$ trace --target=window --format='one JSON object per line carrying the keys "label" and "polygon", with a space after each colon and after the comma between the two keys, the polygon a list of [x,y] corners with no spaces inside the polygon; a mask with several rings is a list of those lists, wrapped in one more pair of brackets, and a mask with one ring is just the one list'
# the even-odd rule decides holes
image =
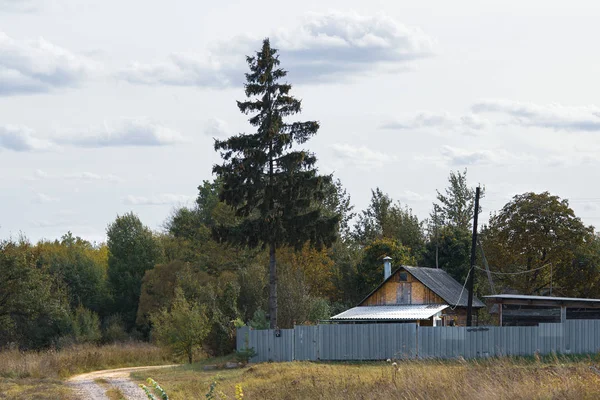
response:
{"label": "window", "polygon": [[407,272],[400,272],[399,275],[399,281],[403,282],[407,282],[408,281],[408,277]]}

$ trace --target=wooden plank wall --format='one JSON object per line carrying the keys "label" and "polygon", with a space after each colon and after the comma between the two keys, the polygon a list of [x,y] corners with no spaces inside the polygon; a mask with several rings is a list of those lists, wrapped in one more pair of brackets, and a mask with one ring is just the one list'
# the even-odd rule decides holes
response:
{"label": "wooden plank wall", "polygon": [[[386,283],[359,305],[365,306],[382,305],[413,304],[447,304],[444,300],[408,273],[406,282],[400,281],[400,272],[406,272],[401,269],[394,274]],[[411,294],[410,298],[404,300],[400,294],[409,289]]]}

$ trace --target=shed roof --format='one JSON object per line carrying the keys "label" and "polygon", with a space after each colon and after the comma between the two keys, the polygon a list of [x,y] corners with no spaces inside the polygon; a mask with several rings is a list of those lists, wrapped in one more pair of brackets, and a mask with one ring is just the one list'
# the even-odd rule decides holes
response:
{"label": "shed roof", "polygon": [[510,294],[501,294],[497,295],[493,295],[485,296],[484,297],[501,302],[503,300],[519,300],[530,301],[537,302],[535,301],[556,302],[569,302],[596,303],[600,304],[600,299],[580,298],[563,297],[541,296],[530,295]]}
{"label": "shed roof", "polygon": [[374,306],[360,306],[352,308],[332,317],[331,320],[421,320],[429,318],[448,307],[448,305],[396,305]]}

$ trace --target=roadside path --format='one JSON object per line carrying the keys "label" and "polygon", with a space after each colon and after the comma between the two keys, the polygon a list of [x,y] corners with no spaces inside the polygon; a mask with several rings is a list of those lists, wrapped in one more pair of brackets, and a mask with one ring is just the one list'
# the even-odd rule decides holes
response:
{"label": "roadside path", "polygon": [[82,400],[109,400],[106,394],[107,387],[101,384],[95,382],[95,380],[105,380],[110,386],[119,389],[123,394],[127,400],[147,400],[147,396],[141,388],[130,379],[130,373],[135,372],[160,368],[174,367],[178,365],[164,365],[160,366],[151,366],[124,368],[96,371],[74,376],[67,380],[67,384],[72,387],[75,394]]}

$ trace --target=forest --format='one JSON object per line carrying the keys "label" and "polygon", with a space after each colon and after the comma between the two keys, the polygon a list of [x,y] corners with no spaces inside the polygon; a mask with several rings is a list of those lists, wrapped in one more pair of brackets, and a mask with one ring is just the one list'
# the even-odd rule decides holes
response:
{"label": "forest", "polygon": [[[177,352],[191,356],[190,349],[199,345],[208,355],[221,355],[233,352],[236,327],[245,324],[258,328],[313,324],[353,306],[383,280],[382,257],[391,256],[393,264],[443,268],[462,285],[469,271],[475,188],[468,181],[467,170],[449,171],[447,188],[439,188],[428,219],[418,219],[409,206],[390,197],[384,188],[372,188],[370,204],[363,210],[356,210],[342,181],[331,175],[319,175],[317,155],[301,148],[319,129],[318,121],[286,122],[287,118],[301,111],[301,102],[290,95],[291,85],[279,82],[286,76],[275,51],[266,39],[261,50],[247,60],[251,71],[246,74],[245,100],[237,103],[241,112],[250,115],[249,122],[256,132],[214,141],[223,163],[213,167],[214,179],[200,182],[194,206],[174,208],[158,232],[147,227],[134,212],[120,215],[106,227],[106,243],[91,243],[69,231],[60,238],[33,243],[24,235],[0,240],[0,346],[23,349],[60,348],[79,343],[113,343],[132,339],[170,344]],[[593,227],[585,225],[569,206],[569,201],[547,192],[526,192],[515,196],[485,222],[481,216],[475,287],[477,296],[493,291],[483,266],[488,264],[497,293],[548,294],[592,298],[600,297],[600,238]]]}

